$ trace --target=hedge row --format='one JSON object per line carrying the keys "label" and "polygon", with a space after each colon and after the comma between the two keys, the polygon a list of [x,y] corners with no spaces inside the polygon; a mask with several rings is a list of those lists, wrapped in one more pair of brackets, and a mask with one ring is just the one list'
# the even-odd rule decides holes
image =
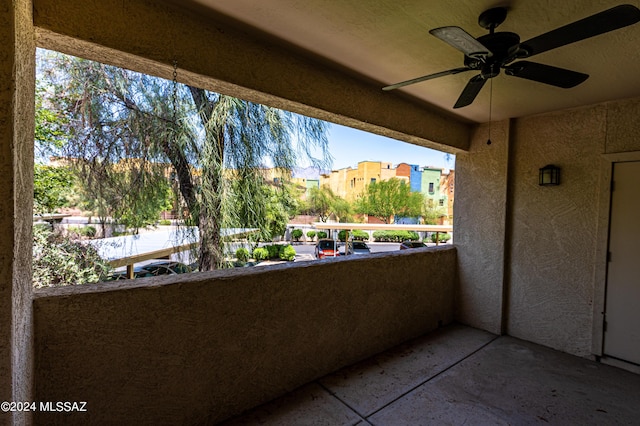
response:
{"label": "hedge row", "polygon": [[[437,234],[439,235],[438,239],[440,243],[441,242],[446,243],[451,237],[448,233],[441,233]],[[437,242],[436,241],[436,234],[435,232],[431,234],[430,238],[433,243]]]}
{"label": "hedge row", "polygon": [[416,232],[412,231],[375,231],[373,234],[374,241],[381,242],[400,242],[409,240],[412,241],[419,241],[419,236]]}
{"label": "hedge row", "polygon": [[[369,239],[369,235],[367,232],[360,230],[354,230],[349,232],[350,237],[357,241],[366,241]],[[344,242],[346,238],[346,231],[343,230],[338,233],[338,238],[339,240]]]}
{"label": "hedge row", "polygon": [[[259,247],[253,250],[253,258],[259,261],[270,259],[278,259],[290,261],[295,260],[296,252],[292,245],[272,244],[261,247]],[[240,261],[246,261],[249,257],[248,251],[244,248],[239,248],[236,252],[236,258]]]}

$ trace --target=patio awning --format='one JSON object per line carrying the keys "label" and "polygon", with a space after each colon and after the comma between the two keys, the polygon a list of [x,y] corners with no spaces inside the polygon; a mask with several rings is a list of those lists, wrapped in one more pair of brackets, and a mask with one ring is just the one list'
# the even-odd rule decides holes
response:
{"label": "patio awning", "polygon": [[363,230],[401,230],[425,232],[453,232],[453,225],[431,225],[409,224],[378,224],[356,223],[336,223],[314,222],[313,226],[318,229],[339,230],[346,230],[353,231],[354,229]]}

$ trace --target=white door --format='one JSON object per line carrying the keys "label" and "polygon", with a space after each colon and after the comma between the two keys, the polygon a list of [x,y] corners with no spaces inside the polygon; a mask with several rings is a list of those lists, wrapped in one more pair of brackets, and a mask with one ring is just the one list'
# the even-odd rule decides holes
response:
{"label": "white door", "polygon": [[612,189],[609,244],[609,258],[607,280],[604,345],[604,355],[640,365],[640,162],[614,163]]}

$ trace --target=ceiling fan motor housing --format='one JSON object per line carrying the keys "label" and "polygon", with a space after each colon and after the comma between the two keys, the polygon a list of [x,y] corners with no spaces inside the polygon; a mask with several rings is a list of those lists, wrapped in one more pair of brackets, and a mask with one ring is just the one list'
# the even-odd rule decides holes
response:
{"label": "ceiling fan motor housing", "polygon": [[516,59],[519,48],[520,37],[516,34],[511,32],[496,32],[498,33],[488,34],[476,39],[486,47],[492,53],[481,58],[475,57],[465,56],[464,62],[466,66],[472,69],[480,69],[482,77],[486,79],[499,75],[501,67]]}

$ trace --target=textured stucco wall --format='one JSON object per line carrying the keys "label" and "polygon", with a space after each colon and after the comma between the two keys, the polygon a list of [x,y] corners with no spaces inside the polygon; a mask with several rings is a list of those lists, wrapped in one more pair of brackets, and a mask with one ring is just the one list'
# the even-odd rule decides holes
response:
{"label": "textured stucco wall", "polygon": [[37,424],[200,424],[204,421],[215,422],[279,395],[326,373],[436,328],[440,320],[444,325],[452,321],[456,258],[456,248],[440,248],[371,255],[367,258],[327,260],[280,266],[196,274],[174,278],[158,278],[147,284],[138,279],[135,289],[121,283],[36,291],[35,300],[36,369],[35,398],[42,401],[88,401],[88,412],[74,415],[36,413]]}
{"label": "textured stucco wall", "polygon": [[[605,148],[606,106],[600,105],[571,111],[519,119],[513,129],[512,181],[512,221],[509,285],[508,334],[581,356],[588,356],[591,350],[594,285],[594,273],[601,185],[600,178],[600,160]],[[561,185],[556,187],[542,187],[538,185],[538,169],[548,164],[553,164],[561,167]]]}
{"label": "textured stucco wall", "polygon": [[509,154],[509,121],[505,121],[491,124],[491,144],[486,144],[489,137],[489,125],[478,126],[472,135],[470,152],[456,155],[456,184],[454,224],[455,234],[455,243],[458,248],[459,282],[456,294],[456,318],[461,322],[499,334],[502,327],[502,314],[505,238],[508,160]]}
{"label": "textured stucco wall", "polygon": [[235,28],[220,17],[214,22],[159,2],[144,0],[35,0],[35,23],[38,28],[38,42],[41,46],[167,78],[172,76],[172,60],[178,60],[178,80],[218,92],[277,107],[429,147],[438,147],[434,142],[450,146],[455,151],[468,148],[469,125],[435,108],[395,93],[383,92],[380,83],[354,78],[333,67],[301,56],[262,37],[253,36]]}
{"label": "textured stucco wall", "polygon": [[605,146],[606,153],[614,153],[636,151],[640,151],[640,98],[636,98],[615,102],[605,104],[606,112],[605,123],[607,132]]}
{"label": "textured stucco wall", "polygon": [[[571,110],[511,120],[502,124],[503,132],[495,131],[502,126],[494,122],[492,129],[492,145],[486,145],[487,125],[480,125],[473,134],[470,153],[458,155],[456,163],[456,207],[454,222],[459,265],[459,287],[456,293],[456,317],[462,322],[494,332],[504,331],[510,335],[581,356],[597,353],[602,329],[595,324],[594,315],[604,291],[603,258],[606,254],[606,230],[608,215],[609,176],[604,154],[640,151],[640,99],[630,99]],[[561,166],[562,184],[556,187],[539,187],[538,169],[548,164]]]}
{"label": "textured stucco wall", "polygon": [[[0,8],[0,177],[2,181],[0,188],[0,276],[0,401],[31,401],[32,355],[31,279],[29,266],[31,260],[32,194],[34,114],[34,58],[35,48],[31,14],[32,6],[29,0],[17,0]],[[0,424],[28,424],[30,415],[24,413],[8,414],[0,412]]]}

